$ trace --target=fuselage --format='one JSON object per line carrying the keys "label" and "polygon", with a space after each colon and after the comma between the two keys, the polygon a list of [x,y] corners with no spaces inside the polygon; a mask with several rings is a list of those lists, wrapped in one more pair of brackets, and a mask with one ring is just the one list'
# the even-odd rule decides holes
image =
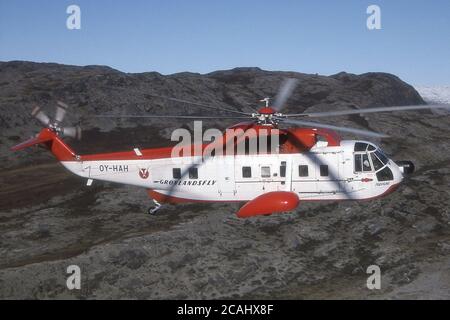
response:
{"label": "fuselage", "polygon": [[357,200],[377,198],[393,191],[403,179],[402,171],[392,160],[388,159],[378,147],[369,142],[349,140],[342,140],[338,146],[329,146],[321,140],[308,150],[296,153],[280,153],[244,155],[225,155],[209,157],[205,159],[199,156],[172,157],[162,151],[158,156],[146,157],[146,150],[136,150],[131,158],[123,153],[113,153],[106,156],[85,156],[77,160],[60,162],[68,169],[79,176],[89,179],[114,182],[142,187],[160,195],[169,195],[171,199],[183,201],[222,201],[226,202],[241,201],[248,201],[270,191],[291,191],[297,194],[301,200]]}

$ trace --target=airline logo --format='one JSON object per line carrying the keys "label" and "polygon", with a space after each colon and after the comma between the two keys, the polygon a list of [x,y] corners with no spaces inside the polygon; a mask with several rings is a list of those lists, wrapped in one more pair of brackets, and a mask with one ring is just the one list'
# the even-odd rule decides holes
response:
{"label": "airline logo", "polygon": [[139,170],[139,176],[143,179],[147,179],[149,177],[149,173],[148,169],[144,168],[143,168]]}

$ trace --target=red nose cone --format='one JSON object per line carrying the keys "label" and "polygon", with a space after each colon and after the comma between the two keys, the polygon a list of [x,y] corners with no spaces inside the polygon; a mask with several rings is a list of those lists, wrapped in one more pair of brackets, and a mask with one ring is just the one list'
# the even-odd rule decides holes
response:
{"label": "red nose cone", "polygon": [[257,111],[261,114],[274,114],[275,112],[275,110],[269,107],[264,107],[258,110],[260,111]]}

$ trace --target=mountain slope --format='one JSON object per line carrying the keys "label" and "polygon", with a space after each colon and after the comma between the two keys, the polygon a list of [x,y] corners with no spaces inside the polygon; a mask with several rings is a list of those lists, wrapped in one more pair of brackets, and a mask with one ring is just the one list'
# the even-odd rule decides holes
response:
{"label": "mountain slope", "polygon": [[[168,141],[171,130],[184,124],[184,122],[170,121],[125,119],[99,119],[92,116],[98,114],[144,114],[148,112],[154,114],[212,114],[194,106],[152,97],[151,93],[245,111],[252,111],[260,105],[259,100],[267,96],[274,97],[282,81],[288,77],[294,77],[300,80],[299,85],[288,102],[284,112],[301,112],[309,108],[324,110],[343,108],[363,108],[377,106],[408,105],[425,103],[413,87],[393,75],[382,73],[368,73],[360,75],[349,74],[343,72],[329,77],[292,72],[265,71],[258,68],[242,68],[213,72],[208,74],[182,73],[165,76],[155,72],[135,74],[124,73],[104,66],[92,66],[82,67],[43,63],[15,61],[11,62],[0,62],[0,88],[1,160],[10,160],[8,147],[36,133],[41,126],[29,116],[34,104],[44,107],[49,115],[53,114],[56,100],[61,99],[71,106],[68,124],[81,120],[85,138],[82,144],[75,144],[80,152],[89,151],[108,150],[131,147],[129,139],[123,139],[121,128],[141,127],[134,134],[134,143],[146,146],[153,146],[163,140]],[[108,144],[108,139],[101,139],[95,130],[116,133],[113,145]],[[233,122],[220,119],[209,122],[206,125],[222,129]],[[351,118],[354,126],[367,127],[367,121],[356,116]],[[330,119],[331,123],[340,122],[340,119]],[[13,159],[23,157],[22,152]]]}

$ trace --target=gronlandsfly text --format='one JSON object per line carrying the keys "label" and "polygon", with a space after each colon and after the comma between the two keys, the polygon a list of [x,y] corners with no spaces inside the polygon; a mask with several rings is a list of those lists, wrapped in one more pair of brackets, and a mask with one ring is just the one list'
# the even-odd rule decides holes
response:
{"label": "gronlandsfly text", "polygon": [[162,180],[157,180],[153,182],[156,183],[167,185],[186,185],[199,186],[210,185],[212,186],[216,184],[217,180],[196,180],[192,181],[188,180],[166,180],[160,179]]}

